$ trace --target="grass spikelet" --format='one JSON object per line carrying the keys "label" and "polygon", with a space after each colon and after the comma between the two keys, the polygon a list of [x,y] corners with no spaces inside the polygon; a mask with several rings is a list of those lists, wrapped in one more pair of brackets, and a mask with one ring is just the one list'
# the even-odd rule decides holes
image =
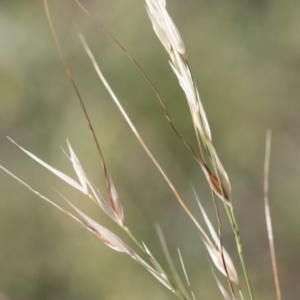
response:
{"label": "grass spikelet", "polygon": [[234,282],[238,287],[239,283],[239,279],[236,270],[232,261],[228,253],[224,248],[221,243],[220,239],[213,227],[199,200],[199,199],[194,191],[199,207],[208,228],[215,246],[215,247],[210,243],[204,240],[203,241],[211,257],[214,264],[217,268],[224,276],[228,276],[231,282]]}

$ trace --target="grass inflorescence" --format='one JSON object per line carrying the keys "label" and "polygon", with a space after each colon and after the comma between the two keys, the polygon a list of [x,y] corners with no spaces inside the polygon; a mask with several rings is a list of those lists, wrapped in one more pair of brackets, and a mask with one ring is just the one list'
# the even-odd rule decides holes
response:
{"label": "grass inflorescence", "polygon": [[[220,294],[223,299],[256,299],[250,276],[247,270],[247,260],[244,255],[240,233],[240,229],[236,218],[230,180],[213,142],[209,121],[202,103],[189,61],[186,47],[178,29],[166,9],[166,0],[146,0],[146,9],[156,35],[167,52],[172,71],[178,79],[178,83],[184,93],[190,112],[195,139],[196,148],[191,145],[180,132],[175,125],[162,98],[149,78],[133,57],[111,33],[86,9],[80,1],[74,0],[81,8],[124,52],[137,68],[156,94],[166,118],[174,132],[190,153],[202,170],[211,191],[211,204],[215,211],[217,222],[217,231],[205,211],[194,188],[191,187],[200,212],[206,226],[199,221],[197,215],[189,208],[184,199],[164,169],[155,157],[135,126],[103,74],[93,53],[83,35],[79,34],[80,40],[98,76],[134,135],[169,187],[183,210],[197,229],[207,251],[216,285],[220,290]],[[184,254],[178,249],[184,281],[177,271],[169,251],[162,229],[157,224],[156,228],[163,251],[171,271],[166,270],[152,253],[149,246],[139,239],[127,225],[123,202],[115,185],[106,163],[98,138],[78,87],[68,65],[53,23],[47,0],[44,0],[45,10],[52,34],[67,76],[75,91],[99,154],[103,169],[106,189],[105,193],[101,191],[85,171],[69,142],[67,144],[69,151],[66,155],[70,161],[77,176],[77,181],[50,165],[19,145],[15,141],[11,140],[19,149],[53,173],[66,183],[79,191],[98,205],[128,236],[134,242],[130,245],[112,231],[91,218],[74,205],[68,198],[57,191],[58,195],[67,202],[74,213],[60,206],[50,199],[34,189],[2,166],[1,168],[40,197],[79,223],[92,233],[111,249],[126,254],[143,267],[178,298],[183,300],[200,299],[201,295],[194,294],[184,262]],[[276,262],[268,200],[268,172],[270,156],[270,133],[268,133],[265,163],[264,192],[267,225],[269,236],[277,299],[281,299],[281,295]],[[242,271],[241,275],[237,270],[238,262],[233,260],[229,252],[225,249],[222,232],[223,222],[220,217],[220,210],[225,210],[234,237]],[[220,273],[225,277],[225,281],[220,278]]]}

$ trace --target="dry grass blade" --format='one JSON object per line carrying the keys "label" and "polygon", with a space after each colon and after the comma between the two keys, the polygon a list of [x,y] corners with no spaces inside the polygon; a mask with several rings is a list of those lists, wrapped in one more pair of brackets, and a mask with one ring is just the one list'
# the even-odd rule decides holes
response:
{"label": "dry grass blade", "polygon": [[[87,185],[81,185],[73,179],[60,171],[54,168],[40,159],[36,156],[30,152],[23,148],[10,138],[8,137],[9,140],[13,143],[20,149],[29,156],[37,162],[46,168],[57,176],[61,179],[67,183],[80,191],[85,194],[88,195]],[[82,178],[79,177],[81,182]]]}
{"label": "dry grass blade", "polygon": [[281,300],[281,291],[279,281],[277,265],[276,258],[274,242],[272,224],[271,220],[271,216],[269,202],[269,168],[270,164],[271,144],[271,131],[269,130],[267,131],[266,142],[265,158],[264,171],[264,204],[266,221],[268,237],[269,241],[270,251],[272,264],[274,280],[277,300]]}

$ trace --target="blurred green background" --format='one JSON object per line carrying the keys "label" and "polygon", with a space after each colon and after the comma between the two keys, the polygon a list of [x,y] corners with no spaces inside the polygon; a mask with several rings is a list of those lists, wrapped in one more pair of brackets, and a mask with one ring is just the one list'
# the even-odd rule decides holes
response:
{"label": "blurred green background", "polygon": [[[257,299],[275,299],[274,289],[263,208],[263,167],[266,129],[271,128],[273,133],[270,183],[270,198],[280,279],[284,299],[299,299],[300,239],[299,230],[300,128],[300,2],[295,0],[239,0],[218,0],[184,1],[168,1],[168,9],[181,33],[186,45],[190,62],[211,127],[215,146],[231,179],[235,209],[240,227],[248,269]],[[197,231],[180,207],[170,190],[133,135],[97,77],[78,38],[78,32],[83,32],[105,75],[141,134],[178,189],[188,205],[203,224],[190,187],[192,183],[212,220],[216,223],[209,190],[199,166],[171,130],[152,91],[133,65],[119,49],[79,8],[74,1],[51,0],[50,7],[54,22],[67,59],[94,125],[111,174],[117,189],[123,200],[127,224],[140,240],[144,241],[163,266],[167,267],[154,227],[154,223],[160,223],[176,265],[181,274],[177,248],[181,249],[194,292],[201,299],[222,299],[210,270],[205,249]],[[111,220],[88,199],[64,183],[25,155],[5,137],[10,137],[45,161],[75,178],[72,167],[62,151],[68,138],[90,177],[105,192],[104,178],[96,148],[75,94],[64,72],[47,23],[42,1],[2,0],[0,6],[0,163],[35,188],[61,205],[65,205],[51,187],[60,191],[91,217],[129,241]],[[89,299],[177,299],[146,271],[125,255],[112,251],[86,230],[39,198],[6,174],[0,171],[0,291],[12,300]],[[177,127],[190,142],[195,146],[194,134],[185,98],[167,61],[168,56],[154,34],[142,1],[100,0],[81,1],[123,44],[147,73],[161,94]],[[224,214],[222,214],[225,246],[241,271],[232,234]]]}

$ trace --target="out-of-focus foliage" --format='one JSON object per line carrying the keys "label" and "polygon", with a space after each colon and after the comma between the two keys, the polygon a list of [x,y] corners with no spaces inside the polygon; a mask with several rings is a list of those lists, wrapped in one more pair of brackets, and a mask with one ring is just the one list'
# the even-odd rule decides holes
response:
{"label": "out-of-focus foliage", "polygon": [[[176,1],[167,1],[168,9],[183,37],[205,109],[211,126],[214,143],[231,180],[233,191],[233,200],[240,226],[246,260],[255,292],[260,299],[275,299],[264,217],[262,185],[265,136],[268,127],[273,131],[270,186],[270,198],[280,279],[285,300],[299,298],[300,240],[299,236],[300,124],[300,2],[293,0],[282,1],[228,0]],[[190,182],[194,185],[204,206],[214,220],[210,194],[199,166],[172,132],[152,91],[125,56],[78,7],[74,1],[56,1],[49,1],[53,19],[69,64],[92,119],[118,192],[124,201],[126,223],[160,260],[166,266],[154,227],[155,222],[160,223],[178,267],[180,266],[176,248],[180,247],[195,293],[202,299],[219,299],[219,292],[208,265],[204,247],[196,231],[179,206],[171,192],[135,139],[98,79],[78,39],[78,31],[84,34],[107,78],[140,132],[190,207],[196,209],[196,203],[191,190]],[[118,228],[89,200],[67,186],[27,157],[6,139],[7,135],[55,167],[73,175],[72,167],[61,150],[68,138],[90,177],[104,190],[104,179],[99,158],[89,130],[74,92],[66,77],[48,26],[42,2],[34,0],[26,1],[9,0],[0,2],[0,163],[58,203],[64,204],[51,187],[55,187],[87,213],[115,232],[121,234]],[[4,173],[0,171],[0,291],[14,300],[67,299],[174,299],[173,295],[167,291],[144,270],[125,256],[111,251],[85,230],[27,190]],[[154,34],[142,1],[89,1],[82,2],[124,45],[140,64],[159,90],[178,128],[191,143],[195,144],[193,129],[184,96],[167,61],[167,55]],[[237,258],[232,235],[225,221],[223,232],[226,248]]]}

